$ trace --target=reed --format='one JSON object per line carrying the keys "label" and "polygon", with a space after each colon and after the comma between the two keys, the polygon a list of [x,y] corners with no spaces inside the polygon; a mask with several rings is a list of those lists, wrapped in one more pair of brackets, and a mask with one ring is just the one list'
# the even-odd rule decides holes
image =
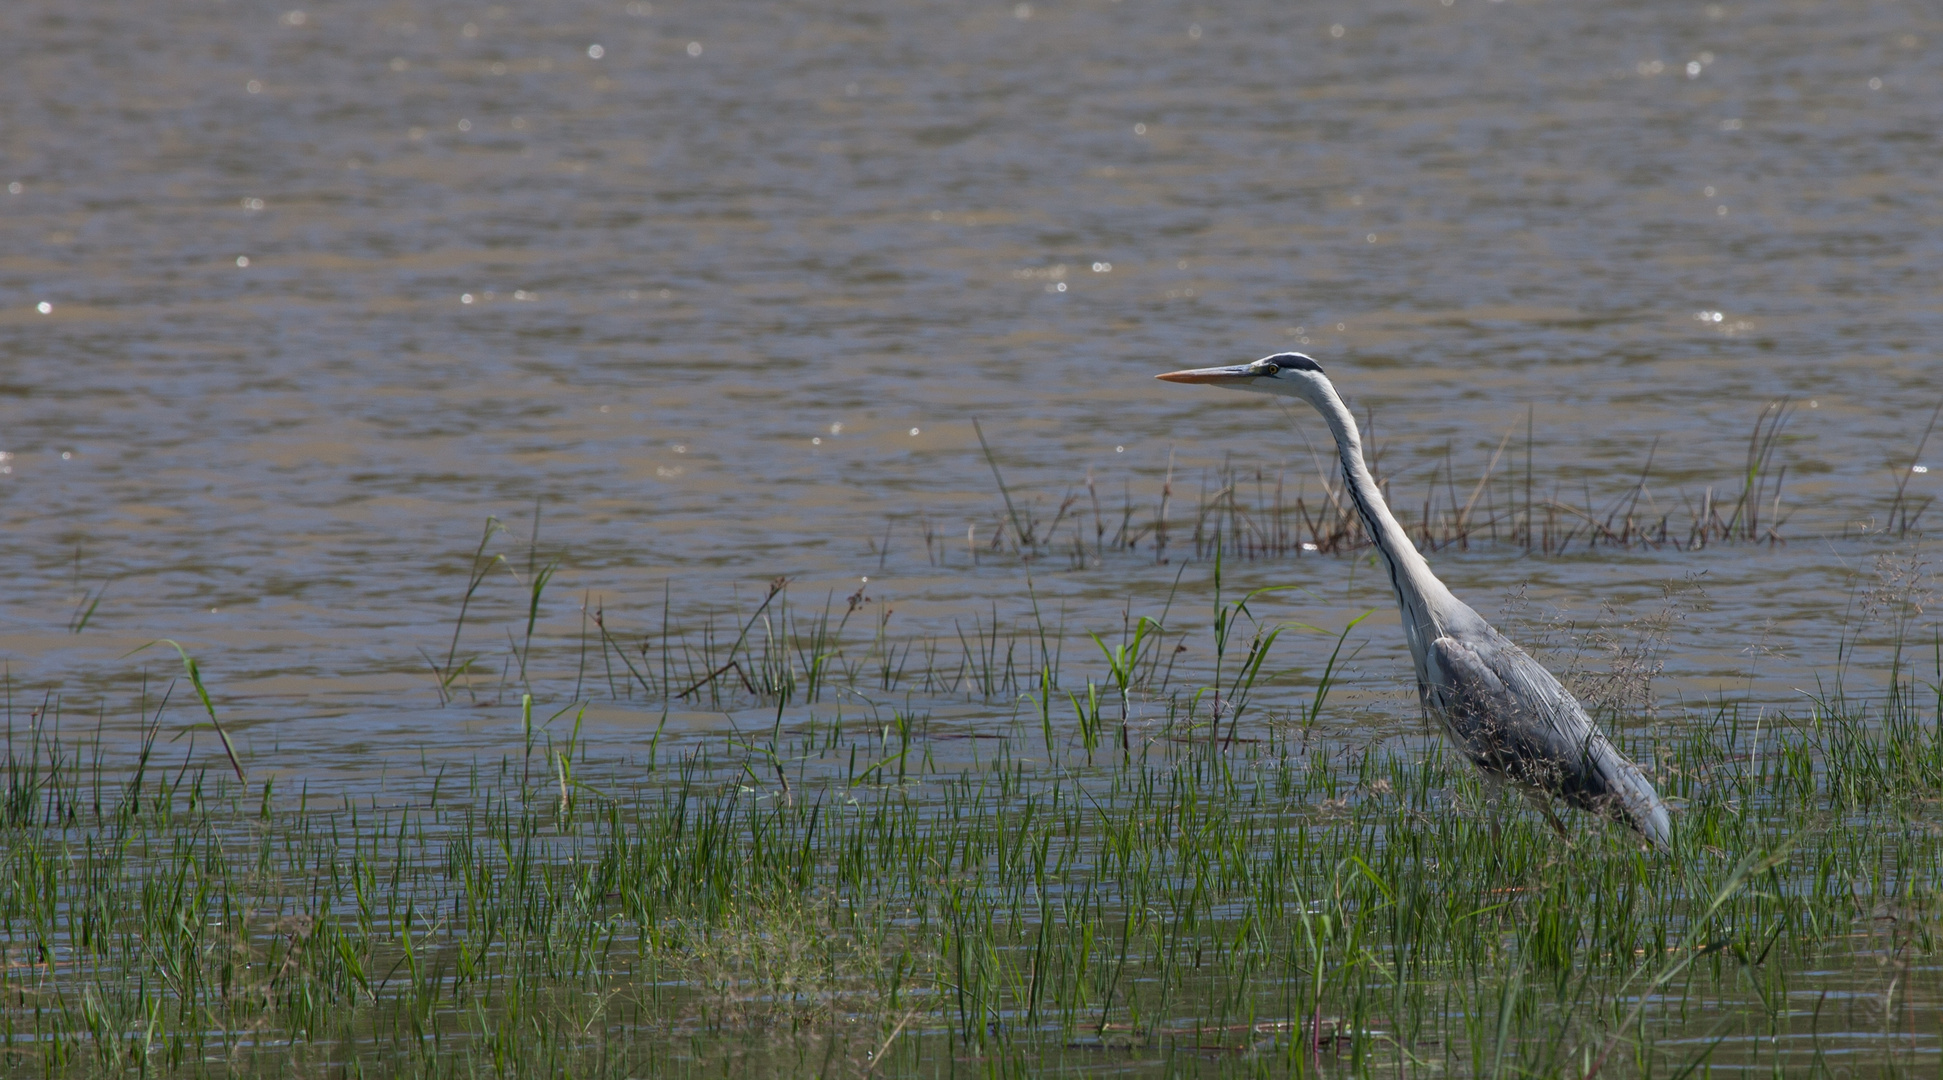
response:
{"label": "reed", "polygon": [[[509,704],[503,757],[421,765],[358,797],[327,797],[158,758],[173,689],[127,702],[146,735],[131,757],[54,694],[18,713],[9,681],[0,810],[0,1060],[10,1074],[933,1075],[960,1067],[998,1076],[1147,1068],[1215,1075],[1693,1075],[1710,1067],[1808,1074],[1836,1059],[1865,1072],[1933,1069],[1943,837],[1943,633],[1922,634],[1922,576],[1890,565],[1865,608],[1897,641],[1873,686],[1846,668],[1793,712],[1754,711],[1725,700],[1610,729],[1678,809],[1673,852],[1654,856],[1618,828],[1575,814],[1569,840],[1488,789],[1434,737],[1368,741],[1329,703],[1335,660],[1312,688],[1244,697],[1275,625],[1253,619],[1255,597],[1209,592],[1214,627],[1172,628],[1173,603],[1061,650],[1062,625],[977,618],[963,631],[952,691],[1015,695],[968,727],[920,703],[894,705],[820,679],[912,680],[875,628],[855,632],[860,655],[831,656],[846,634],[833,602],[791,624],[784,581],[654,665],[626,634],[602,648],[636,662],[635,689],[766,696],[761,710],[729,711],[727,731],[658,734],[656,746],[598,746],[581,727],[584,703]],[[1223,662],[1184,673],[1169,650],[1184,639]],[[1327,632],[1342,655],[1354,625]]]}
{"label": "reed", "polygon": [[93,588],[82,585],[82,549],[77,541],[74,559],[73,587],[75,592],[75,603],[67,624],[68,633],[78,635],[84,631],[96,613],[108,590],[107,581]]}
{"label": "reed", "polygon": [[1907,462],[1898,462],[1892,469],[1894,492],[1887,509],[1885,527],[1899,538],[1906,538],[1932,503],[1934,497],[1925,497],[1918,503],[1908,496],[1907,487],[1911,479],[1928,468],[1921,464],[1923,454],[1940,418],[1943,418],[1943,401],[1933,411],[1916,445],[1916,449]]}
{"label": "reed", "polygon": [[[1507,429],[1490,456],[1464,476],[1449,446],[1420,481],[1387,471],[1373,415],[1364,420],[1371,470],[1406,532],[1423,552],[1507,544],[1540,556],[1597,547],[1687,551],[1723,544],[1782,544],[1789,515],[1782,498],[1789,464],[1781,459],[1794,406],[1779,399],[1757,409],[1739,472],[1693,490],[1656,477],[1665,471],[1657,441],[1649,450],[1632,484],[1599,494],[1583,479],[1571,484],[1561,466],[1549,478],[1537,475],[1534,413],[1522,430]],[[1063,556],[1073,569],[1101,565],[1111,556],[1142,556],[1158,563],[1169,560],[1170,537],[1184,536],[1193,559],[1210,560],[1218,548],[1231,560],[1349,554],[1368,548],[1370,540],[1343,492],[1333,455],[1314,455],[1308,469],[1239,465],[1230,459],[1200,475],[1190,513],[1178,519],[1173,460],[1151,499],[1135,498],[1131,481],[1124,482],[1117,509],[1101,499],[1099,479],[1089,471],[1078,489],[1065,490],[1048,518],[1039,499],[1006,481],[983,427],[976,434],[1003,503],[988,520],[969,522],[972,560],[1008,555],[1030,563]],[[1908,494],[1909,464],[1895,471],[1884,528],[1906,538],[1929,504]],[[953,556],[948,530],[926,517],[920,526],[929,564],[949,565]],[[1910,463],[1919,459],[1936,422],[1933,415]],[[890,522],[884,539],[869,542],[873,553],[888,553]]]}
{"label": "reed", "polygon": [[[420,651],[436,682],[441,704],[449,701],[455,683],[468,674],[478,657],[470,655],[462,660],[458,654],[467,618],[472,602],[494,567],[505,562],[503,554],[487,555],[487,549],[496,535],[504,531],[504,526],[495,518],[489,516],[469,566],[466,586],[462,594],[450,644],[442,664],[433,660],[431,654]],[[535,543],[537,543],[538,514],[536,508],[535,525]],[[534,602],[537,608],[538,593],[536,588]],[[470,689],[470,680],[465,685]]]}

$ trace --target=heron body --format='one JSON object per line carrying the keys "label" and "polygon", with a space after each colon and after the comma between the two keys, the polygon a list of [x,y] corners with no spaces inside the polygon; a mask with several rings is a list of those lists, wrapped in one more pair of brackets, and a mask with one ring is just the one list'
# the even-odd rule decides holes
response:
{"label": "heron body", "polygon": [[1453,743],[1488,777],[1514,785],[1541,801],[1550,796],[1627,824],[1663,850],[1671,844],[1671,823],[1664,803],[1638,767],[1614,747],[1571,693],[1548,671],[1459,599],[1436,577],[1387,506],[1367,466],[1355,419],[1313,358],[1285,352],[1243,365],[1177,371],[1157,376],[1165,381],[1207,384],[1301,398],[1320,412],[1334,436],[1348,495],[1387,570],[1398,604],[1424,710],[1437,720]]}

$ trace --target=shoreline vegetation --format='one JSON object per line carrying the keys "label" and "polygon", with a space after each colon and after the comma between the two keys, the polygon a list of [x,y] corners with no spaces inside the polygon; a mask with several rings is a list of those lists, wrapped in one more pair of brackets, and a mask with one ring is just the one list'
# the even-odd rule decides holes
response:
{"label": "shoreline vegetation", "polygon": [[[618,749],[583,737],[587,699],[521,696],[499,760],[422,762],[361,797],[281,788],[226,762],[162,764],[171,707],[221,722],[190,656],[181,683],[135,700],[145,738],[132,765],[94,729],[51,695],[23,713],[9,681],[0,868],[0,1058],[9,1072],[55,1076],[166,1075],[1031,1075],[1152,1068],[1197,1075],[1403,1075],[1680,1076],[1727,1065],[1808,1074],[1837,1062],[1926,1069],[1937,1064],[1935,932],[1943,913],[1943,632],[1925,622],[1925,567],[1885,560],[1845,642],[1894,636],[1886,662],[1866,667],[1849,645],[1829,684],[1787,713],[1722,701],[1653,713],[1651,681],[1675,609],[1577,647],[1566,677],[1676,809],[1673,852],[1654,856],[1624,829],[1572,813],[1568,839],[1482,781],[1434,735],[1362,741],[1328,694],[1357,622],[1337,630],[1323,672],[1257,703],[1256,684],[1278,633],[1220,583],[1109,634],[981,624],[933,690],[976,690],[990,717],[971,725],[867,689],[873,680],[920,680],[942,665],[873,643],[844,660],[842,614],[791,615],[781,581],[745,615],[660,675],[616,667],[638,690],[719,691],[726,731],[663,731]],[[1176,632],[1168,608],[1212,599],[1211,619]],[[1188,634],[1212,667],[1174,662]]]}
{"label": "shoreline vegetation", "polygon": [[[1286,629],[1345,636],[1319,682],[1326,688],[1349,629],[1262,624],[1244,596],[1223,603],[1220,563],[1312,555],[1363,557],[1371,548],[1361,522],[1343,496],[1333,454],[1314,461],[1320,499],[1289,490],[1288,475],[1226,464],[1201,478],[1191,513],[1182,516],[1171,467],[1151,502],[1137,503],[1128,484],[1116,510],[1089,473],[1081,490],[1067,490],[1051,513],[1012,488],[982,426],[972,421],[999,498],[992,519],[971,522],[961,542],[921,515],[904,516],[921,531],[928,566],[1001,564],[1026,567],[1017,607],[1031,616],[1007,622],[996,601],[953,621],[950,632],[899,636],[890,629],[890,610],[859,589],[839,602],[833,592],[818,609],[792,603],[787,576],[771,579],[753,607],[706,604],[676,612],[672,583],[665,583],[659,611],[612,612],[592,590],[581,597],[578,633],[570,646],[548,651],[572,656],[574,701],[594,697],[708,707],[819,701],[828,689],[987,701],[1037,694],[1049,712],[1066,647],[1106,652],[1118,691],[1167,695],[1184,678],[1204,681],[1211,713],[1245,700],[1275,635]],[[1422,486],[1422,499],[1399,498],[1382,467],[1382,444],[1370,437],[1371,468],[1404,529],[1425,553],[1504,544],[1533,557],[1562,557],[1603,547],[1681,552],[1734,544],[1784,545],[1786,465],[1776,460],[1794,405],[1778,399],[1758,409],[1738,476],[1680,496],[1685,518],[1662,506],[1651,485],[1657,445],[1629,487],[1600,497],[1582,482],[1582,503],[1568,502],[1556,477],[1545,490],[1535,479],[1530,415],[1520,447],[1509,430],[1476,476],[1459,482],[1448,451]],[[512,532],[489,517],[468,565],[451,637],[442,652],[420,649],[442,704],[533,692],[534,642],[543,600],[565,556],[541,554],[541,505],[536,502],[524,550],[493,551],[495,540]],[[1120,627],[1070,630],[1065,611],[1043,607],[1030,575],[1103,566],[1115,554],[1178,567],[1166,600],[1151,616],[1124,611]],[[1939,403],[1909,458],[1890,467],[1892,486],[1875,501],[1881,509],[1862,534],[1900,541],[1916,536],[1935,499],[1910,493],[1907,486],[1943,413]],[[1214,565],[1213,649],[1184,658],[1189,630],[1170,625],[1181,587],[1178,569],[1190,561]],[[518,617],[489,648],[466,636],[476,600],[503,573],[518,583]],[[890,559],[898,520],[864,542],[880,571]],[[1229,642],[1245,619],[1248,639]]]}
{"label": "shoreline vegetation", "polygon": [[1212,735],[1175,726],[1042,718],[1030,707],[972,730],[851,696],[616,752],[582,738],[583,703],[540,716],[528,696],[503,757],[389,776],[380,794],[354,798],[238,781],[224,768],[161,763],[169,694],[139,702],[147,736],[133,768],[111,762],[99,732],[52,709],[8,713],[2,829],[0,1060],[16,1075],[312,1075],[1025,1075],[1152,1067],[1202,1075],[1686,1075],[1711,1064],[1810,1072],[1836,1062],[1935,1067],[1937,877],[1943,870],[1943,647],[1931,636],[1865,694],[1836,683],[1789,715],[1718,704],[1613,734],[1677,808],[1673,852],[1656,857],[1624,830],[1576,813],[1563,841],[1537,815],[1491,791],[1435,737],[1371,746],[1316,738],[1301,716],[1263,710]]}
{"label": "shoreline vegetation", "polygon": [[[257,748],[234,749],[204,675],[181,645],[184,679],[78,715],[54,692],[29,709],[8,676],[0,833],[0,1063],[10,1075],[1026,1076],[1146,1071],[1209,1076],[1694,1076],[1722,1066],[1811,1076],[1831,1069],[1934,1070],[1943,1054],[1931,1017],[1943,997],[1935,960],[1943,907],[1943,648],[1922,556],[1883,556],[1848,617],[1825,684],[1785,711],[1730,701],[1660,705],[1651,685],[1692,583],[1669,585],[1661,612],[1621,625],[1541,630],[1533,644],[1676,809],[1673,851],[1656,856],[1620,827],[1570,813],[1568,838],[1481,779],[1433,733],[1365,738],[1336,691],[1357,651],[1362,614],[1323,628],[1267,619],[1262,589],[1223,587],[1224,560],[1298,553],[1354,554],[1360,535],[1225,470],[1204,488],[1185,545],[1214,571],[1110,627],[1073,627],[1042,603],[1031,576],[1070,522],[1079,555],[1142,543],[1161,562],[1167,534],[1063,507],[1041,528],[988,448],[1018,594],[941,636],[898,638],[866,594],[797,607],[783,577],[727,612],[619,618],[587,595],[576,638],[536,642],[541,606],[563,559],[541,553],[538,512],[524,547],[494,551],[506,528],[491,520],[471,556],[450,637],[422,653],[443,702],[479,705],[507,718],[503,755],[388,772],[359,797],[251,776]],[[1418,519],[1424,547],[1517,542],[1544,556],[1578,544],[1693,546],[1663,517],[1641,524],[1645,485],[1555,531],[1530,497],[1509,517],[1481,497],[1504,479],[1488,468],[1467,494],[1444,471]],[[1782,470],[1772,463],[1787,409],[1775,405],[1757,423],[1739,496],[1703,499],[1689,535],[1704,544],[1780,542]],[[582,723],[601,699],[648,709],[642,739],[600,746]],[[1285,673],[1269,658],[1281,635],[1316,634],[1326,661]],[[209,727],[228,754],[164,763],[165,736]],[[1925,510],[1897,486],[1885,534],[1910,537]],[[133,758],[105,735],[109,713],[137,715],[143,740]],[[725,729],[669,728],[675,710],[717,710]],[[499,591],[506,572],[519,582],[515,619]]]}
{"label": "shoreline vegetation", "polygon": [[[1693,493],[1680,484],[1676,503],[1654,479],[1660,445],[1653,443],[1632,483],[1620,490],[1596,494],[1585,476],[1569,483],[1555,465],[1539,480],[1530,409],[1523,432],[1506,430],[1488,460],[1462,476],[1448,444],[1425,478],[1410,481],[1422,498],[1403,494],[1401,481],[1386,470],[1374,414],[1365,413],[1366,458],[1386,501],[1414,543],[1425,553],[1490,544],[1522,549],[1528,555],[1564,555],[1568,550],[1604,547],[1696,550],[1717,544],[1787,542],[1781,530],[1790,515],[1782,500],[1789,466],[1777,458],[1797,406],[1783,398],[1765,403],[1755,414],[1740,470]],[[1153,499],[1136,501],[1129,483],[1115,501],[1089,473],[1080,486],[1067,488],[1049,518],[1037,502],[1014,497],[997,454],[974,418],[979,447],[992,474],[1003,509],[990,521],[971,523],[962,546],[969,561],[1009,554],[1029,563],[1064,557],[1074,569],[1103,563],[1109,552],[1146,552],[1157,563],[1185,553],[1197,559],[1270,557],[1355,553],[1370,546],[1362,524],[1344,496],[1334,451],[1310,449],[1313,469],[1291,476],[1288,468],[1242,467],[1229,460],[1199,479],[1190,513],[1183,520],[1172,460]],[[1890,464],[1892,488],[1882,499],[1876,532],[1905,539],[1916,530],[1934,498],[1914,496],[1907,487],[1943,412],[1939,403],[1907,460]],[[928,564],[944,565],[961,543],[927,516],[918,516]],[[883,540],[867,539],[871,555],[886,556],[892,543],[889,522]]]}

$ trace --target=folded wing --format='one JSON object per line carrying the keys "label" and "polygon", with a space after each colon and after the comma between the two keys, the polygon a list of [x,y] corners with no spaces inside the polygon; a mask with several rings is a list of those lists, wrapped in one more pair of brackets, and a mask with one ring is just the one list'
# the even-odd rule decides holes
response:
{"label": "folded wing", "polygon": [[1576,700],[1553,676],[1510,641],[1489,628],[1476,644],[1445,636],[1432,641],[1430,680],[1424,688],[1425,702],[1464,751],[1481,769],[1518,785],[1560,797],[1572,805],[1626,822],[1662,849],[1670,844],[1671,823],[1662,800],[1637,766],[1620,753],[1594,725]]}

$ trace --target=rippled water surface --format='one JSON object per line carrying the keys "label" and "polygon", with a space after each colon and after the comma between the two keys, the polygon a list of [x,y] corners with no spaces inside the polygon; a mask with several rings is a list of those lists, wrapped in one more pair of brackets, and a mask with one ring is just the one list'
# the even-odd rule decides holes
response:
{"label": "rippled water surface", "polygon": [[[1306,703],[1336,635],[1358,615],[1319,736],[1336,747],[1423,736],[1395,614],[1367,553],[1301,549],[1323,508],[1327,429],[1301,405],[1153,382],[1153,373],[1301,348],[1317,357],[1373,431],[1393,499],[1457,592],[1563,669],[1633,672],[1615,721],[1641,742],[1716,699],[1792,709],[1840,684],[1878,690],[1900,632],[1932,668],[1943,431],[1918,448],[1943,396],[1942,14],[1917,0],[1686,4],[1425,0],[1340,4],[1118,0],[434,4],[404,0],[166,0],[130,5],[13,0],[0,9],[0,633],[11,735],[53,715],[130,746],[138,701],[182,669],[163,637],[193,653],[251,777],[345,797],[521,745],[520,693],[551,709],[588,699],[586,742],[633,757],[660,723],[672,745],[737,724],[735,645],[810,627],[828,599],[844,656],[905,659],[873,685],[953,734],[936,759],[961,766],[1015,713],[1052,627],[1069,690],[1107,670],[1088,634],[1165,613],[1178,690],[1206,674],[1217,533],[1226,592],[1295,584],[1253,602],[1262,622],[1299,624],[1278,641],[1258,716]],[[1763,1046],[1842,1027],[1831,1054],[1933,1057],[1934,1042],[1866,942],[1781,1015]],[[1158,693],[1135,702],[1135,730],[1153,733],[1166,707]],[[208,736],[166,752],[224,767]],[[468,562],[491,518],[488,558],[468,600]],[[653,698],[702,675],[670,715]],[[1765,1065],[1757,1039],[1719,1056]],[[795,641],[802,678],[822,647]]]}
{"label": "rippled water surface", "polygon": [[[355,769],[374,742],[460,737],[421,655],[444,657],[472,549],[489,514],[512,527],[491,546],[521,568],[537,504],[541,557],[564,560],[538,608],[532,678],[566,686],[590,601],[633,629],[751,606],[771,577],[788,575],[800,606],[865,589],[871,614],[916,637],[1026,610],[1025,576],[1074,633],[1160,606],[1177,576],[1203,612],[1210,568],[1184,540],[1224,461],[1316,504],[1320,423],[1298,406],[1151,381],[1154,372],[1302,347],[1375,425],[1398,504],[1461,504],[1481,476],[1494,532],[1529,492],[1555,506],[1608,507],[1651,465],[1642,504],[1681,533],[1698,503],[1740,490],[1749,434],[1768,401],[1792,403],[1772,460],[1784,543],[1536,552],[1486,535],[1433,561],[1487,615],[1522,585],[1538,620],[1633,620],[1656,611],[1664,582],[1688,580],[1661,700],[1743,693],[1778,702],[1836,669],[1843,634],[1884,635],[1866,616],[1880,558],[1933,558],[1935,541],[1884,529],[1898,480],[1918,505],[1943,483],[1943,438],[1907,471],[1939,397],[1943,225],[1936,117],[1943,22],[1928,5],[1439,3],[1194,5],[1151,2],[441,5],[333,0],[297,9],[231,2],[77,6],[27,0],[0,11],[0,426],[6,591],[0,639],[17,697],[136,687],[135,646],[162,636],[187,644],[266,768],[270,739]],[[1353,683],[1403,725],[1414,711],[1388,601],[1356,558],[1292,556],[1230,564],[1231,580],[1302,584],[1269,614],[1333,628],[1373,606]],[[479,695],[504,701],[506,631],[526,616],[521,583],[495,570],[471,609]],[[1099,548],[1087,477],[1115,523],[1128,502],[1150,521],[1170,475],[1172,550]],[[978,418],[1020,511],[1050,523],[1069,493],[1082,498],[1025,567],[972,418]],[[1300,670],[1323,658],[1306,640],[1280,659]]]}

